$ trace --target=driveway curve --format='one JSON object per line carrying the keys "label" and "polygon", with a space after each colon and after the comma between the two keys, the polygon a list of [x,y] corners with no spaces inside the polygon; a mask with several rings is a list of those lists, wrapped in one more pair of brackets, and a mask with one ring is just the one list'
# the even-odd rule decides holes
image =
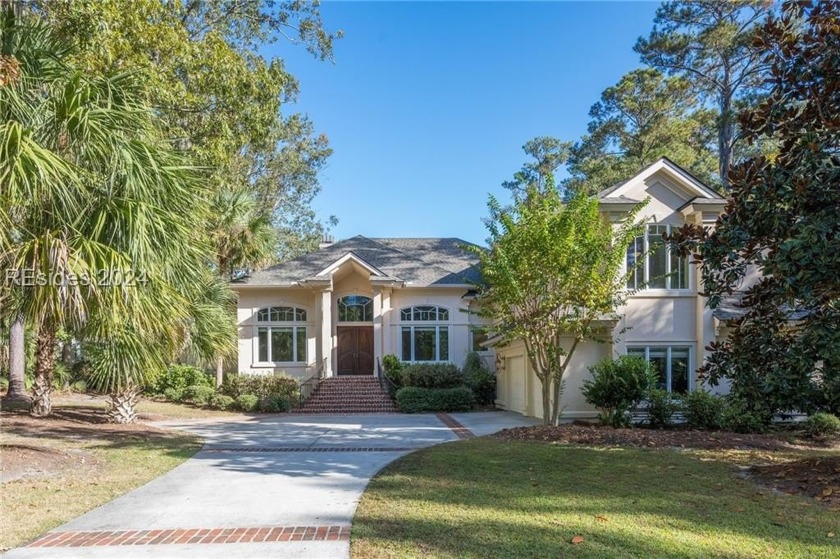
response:
{"label": "driveway curve", "polygon": [[507,411],[460,414],[416,415],[384,414],[346,415],[279,415],[238,419],[165,422],[155,426],[192,432],[206,440],[202,450],[176,468],[153,481],[62,526],[26,546],[9,551],[3,558],[109,558],[194,557],[234,559],[271,557],[328,559],[349,557],[350,524],[359,499],[370,478],[388,463],[414,450],[475,435],[489,434],[504,428],[534,424],[530,419]]}

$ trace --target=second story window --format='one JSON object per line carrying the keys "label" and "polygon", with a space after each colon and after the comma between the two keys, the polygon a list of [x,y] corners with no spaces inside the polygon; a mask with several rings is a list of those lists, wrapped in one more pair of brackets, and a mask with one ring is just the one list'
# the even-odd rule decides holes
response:
{"label": "second story window", "polygon": [[688,258],[677,254],[663,238],[663,234],[670,232],[670,226],[661,224],[649,224],[646,230],[646,234],[636,237],[627,250],[626,262],[627,268],[630,273],[627,282],[627,288],[632,290],[647,289],[668,289],[675,290],[688,289],[688,281],[689,273]]}

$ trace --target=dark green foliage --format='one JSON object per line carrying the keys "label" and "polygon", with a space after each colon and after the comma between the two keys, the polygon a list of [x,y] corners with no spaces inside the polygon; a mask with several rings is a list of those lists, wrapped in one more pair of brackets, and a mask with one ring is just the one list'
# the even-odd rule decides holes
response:
{"label": "dark green foliage", "polygon": [[650,390],[648,397],[648,405],[647,409],[648,415],[648,422],[651,427],[658,428],[666,428],[673,425],[673,416],[680,408],[678,400],[665,390],[659,389]]}
{"label": "dark green foliage", "polygon": [[183,391],[183,395],[182,399],[187,402],[200,406],[207,406],[216,392],[214,388],[210,386],[200,385],[193,385],[188,387]]}
{"label": "dark green foliage", "polygon": [[225,376],[224,382],[220,390],[224,394],[236,398],[243,394],[252,394],[262,398],[278,395],[285,396],[290,399],[297,395],[298,383],[294,378],[276,374],[260,375],[234,374]]}
{"label": "dark green foliage", "polygon": [[584,381],[582,391],[586,401],[600,410],[599,419],[602,423],[616,427],[630,426],[629,411],[637,406],[647,396],[649,387],[653,385],[653,373],[650,365],[643,358],[632,356],[621,356],[616,359],[606,359],[589,368],[594,379]]}
{"label": "dark green foliage", "polygon": [[712,394],[701,389],[697,389],[686,394],[683,398],[683,413],[686,424],[690,427],[695,429],[712,430],[718,430],[721,428],[722,416],[725,404],[724,398]]}
{"label": "dark green foliage", "polygon": [[9,379],[5,377],[0,377],[0,390],[4,391],[8,389],[9,385]]}
{"label": "dark green foliage", "polygon": [[419,363],[404,366],[401,374],[403,387],[438,388],[451,388],[462,386],[465,382],[464,376],[455,365],[443,363]]}
{"label": "dark green foliage", "polygon": [[402,370],[404,365],[396,355],[390,354],[383,356],[382,363],[385,375],[398,387],[402,387]]}
{"label": "dark green foliage", "polygon": [[273,396],[264,397],[260,399],[258,406],[259,412],[270,413],[277,413],[286,412],[291,409],[291,402],[287,396],[277,395],[271,395]]}
{"label": "dark green foliage", "polygon": [[188,386],[204,386],[211,387],[215,384],[213,378],[202,370],[196,367],[188,365],[171,364],[165,370],[158,373],[152,380],[145,392],[151,394],[166,394],[168,389],[173,389],[183,392]]}
{"label": "dark green foliage", "polygon": [[236,407],[242,411],[247,412],[252,412],[256,410],[259,406],[260,398],[253,394],[242,394],[236,398],[235,397]]}
{"label": "dark green foliage", "polygon": [[764,24],[752,44],[763,52],[770,89],[768,99],[738,117],[743,140],[750,145],[768,141],[778,147],[773,157],[754,156],[733,167],[730,173],[730,197],[728,207],[712,229],[684,225],[674,239],[702,265],[702,279],[713,309],[741,287],[753,269],[761,276],[743,295],[740,304],[744,316],[729,321],[729,338],[712,346],[713,353],[701,371],[712,385],[729,378],[731,391],[751,417],[766,420],[779,413],[840,410],[840,379],[840,262],[838,209],[840,205],[840,163],[836,146],[840,145],[840,120],[826,115],[840,115],[840,6],[837,2],[803,3],[785,3],[782,15]]}
{"label": "dark green foliage", "polygon": [[825,438],[835,436],[840,434],[840,418],[832,414],[819,412],[807,418],[804,426],[806,434],[813,438]]}
{"label": "dark green foliage", "polygon": [[463,387],[440,389],[431,389],[415,387],[405,387],[399,390],[396,395],[396,405],[400,412],[405,413],[444,412],[469,411],[475,406],[476,401],[471,389]]}
{"label": "dark green foliage", "polygon": [[772,415],[766,407],[763,407],[759,404],[751,403],[735,396],[730,395],[725,399],[725,403],[721,418],[722,429],[728,431],[740,433],[759,433],[764,431],[772,420]]}
{"label": "dark green foliage", "polygon": [[470,352],[467,356],[464,368],[464,378],[467,387],[471,389],[475,396],[477,404],[485,406],[494,404],[496,397],[496,376],[486,368],[480,356],[475,352]]}
{"label": "dark green foliage", "polygon": [[170,401],[175,402],[181,402],[183,398],[184,394],[184,389],[174,388],[166,388],[162,393],[165,398]]}
{"label": "dark green foliage", "polygon": [[234,406],[235,402],[234,398],[224,394],[216,393],[211,397],[209,403],[209,407],[223,411],[230,409]]}

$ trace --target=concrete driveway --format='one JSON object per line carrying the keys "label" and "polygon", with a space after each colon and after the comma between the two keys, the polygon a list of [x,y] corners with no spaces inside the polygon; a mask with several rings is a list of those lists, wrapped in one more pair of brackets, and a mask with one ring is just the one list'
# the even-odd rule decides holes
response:
{"label": "concrete driveway", "polygon": [[245,420],[167,422],[156,426],[188,431],[203,437],[206,443],[202,450],[178,467],[151,482],[48,533],[27,546],[9,551],[3,558],[103,558],[126,559],[135,557],[272,558],[348,558],[350,525],[358,500],[371,477],[388,463],[416,449],[471,436],[489,434],[507,427],[535,424],[530,418],[504,411],[463,414],[411,415],[385,414],[353,415],[296,415],[252,418]]}

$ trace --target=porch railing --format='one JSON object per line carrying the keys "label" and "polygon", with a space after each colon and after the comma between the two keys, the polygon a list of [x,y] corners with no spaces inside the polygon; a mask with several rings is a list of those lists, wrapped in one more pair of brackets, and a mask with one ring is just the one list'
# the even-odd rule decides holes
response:
{"label": "porch railing", "polygon": [[394,382],[387,376],[383,370],[380,359],[377,357],[377,365],[376,369],[379,382],[383,389],[386,390],[391,398],[394,399],[398,388]]}
{"label": "porch railing", "polygon": [[306,400],[307,400],[313,395],[321,381],[323,380],[325,368],[326,359],[323,359],[317,368],[315,374],[306,379],[299,384],[299,398],[298,407],[302,406]]}

